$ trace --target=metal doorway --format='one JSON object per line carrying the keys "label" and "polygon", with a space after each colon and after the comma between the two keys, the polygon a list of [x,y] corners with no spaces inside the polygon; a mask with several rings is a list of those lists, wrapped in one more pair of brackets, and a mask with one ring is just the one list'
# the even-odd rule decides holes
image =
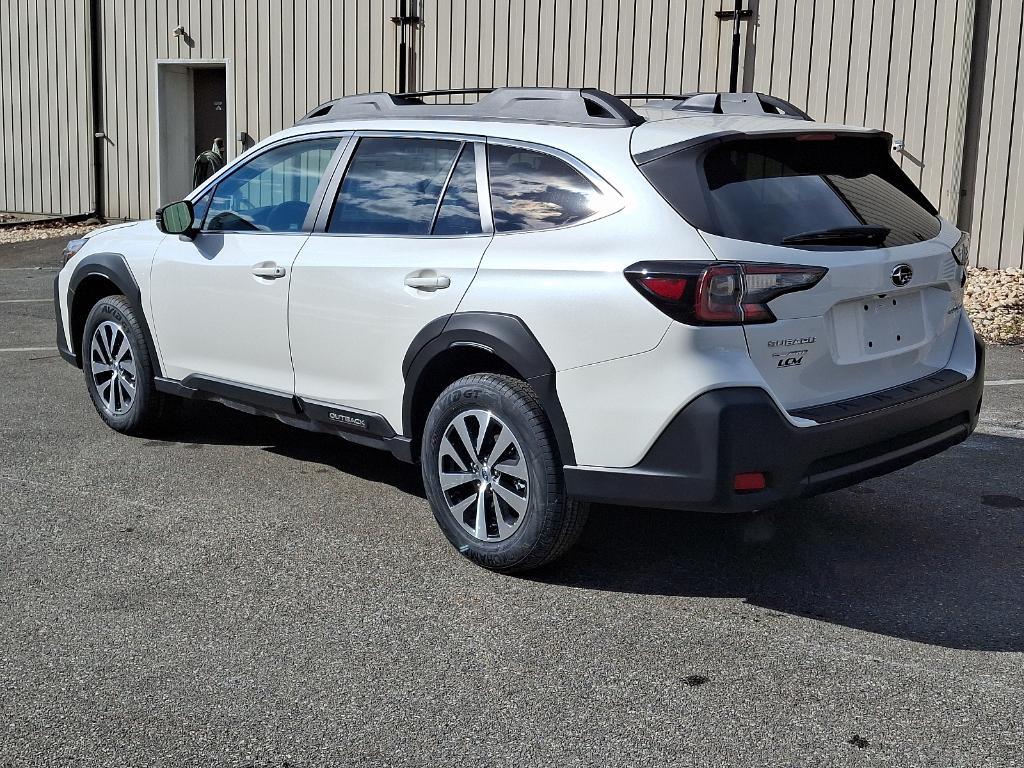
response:
{"label": "metal doorway", "polygon": [[193,172],[197,157],[212,148],[215,140],[220,140],[224,162],[231,159],[233,144],[231,140],[233,129],[230,62],[226,60],[157,60],[156,65],[157,122],[157,182],[156,197],[159,206],[180,199],[193,189]]}

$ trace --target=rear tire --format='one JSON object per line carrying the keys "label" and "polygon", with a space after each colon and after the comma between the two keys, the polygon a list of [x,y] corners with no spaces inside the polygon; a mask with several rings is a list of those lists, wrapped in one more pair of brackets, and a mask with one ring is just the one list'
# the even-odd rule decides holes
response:
{"label": "rear tire", "polygon": [[565,495],[562,465],[550,424],[535,392],[524,382],[505,375],[475,374],[459,379],[442,392],[429,412],[424,431],[421,459],[424,486],[435,517],[446,537],[465,557],[488,569],[508,573],[528,571],[550,563],[568,551],[579,537],[587,517],[588,505]]}
{"label": "rear tire", "polygon": [[140,321],[125,296],[115,295],[100,299],[91,309],[86,319],[81,344],[82,366],[88,392],[101,419],[112,429],[130,435],[137,435],[152,431],[161,421],[166,396],[156,390],[154,383],[154,369]]}

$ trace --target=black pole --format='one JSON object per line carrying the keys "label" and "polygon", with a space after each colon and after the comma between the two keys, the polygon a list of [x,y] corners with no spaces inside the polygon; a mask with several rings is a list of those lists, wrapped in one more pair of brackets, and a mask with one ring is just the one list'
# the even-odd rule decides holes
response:
{"label": "black pole", "polygon": [[399,9],[400,29],[398,87],[399,94],[406,92],[407,49],[406,34],[406,23],[407,13],[406,0],[400,0]]}
{"label": "black pole", "polygon": [[740,21],[743,11],[743,4],[742,0],[736,0],[735,7],[733,14],[733,28],[730,71],[730,92],[737,93],[738,87],[739,56],[741,40]]}
{"label": "black pole", "polygon": [[100,0],[90,0],[90,53],[92,106],[94,183],[93,187],[94,203],[94,215],[98,218],[103,218],[105,205],[104,194],[104,164],[105,136],[103,114],[102,91],[103,86],[101,21],[100,17],[101,5]]}

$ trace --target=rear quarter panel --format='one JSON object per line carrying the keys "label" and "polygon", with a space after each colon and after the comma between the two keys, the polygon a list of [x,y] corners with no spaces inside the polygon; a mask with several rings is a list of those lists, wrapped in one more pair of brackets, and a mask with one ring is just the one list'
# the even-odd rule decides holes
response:
{"label": "rear quarter panel", "polygon": [[669,318],[644,299],[624,278],[623,269],[643,259],[714,259],[700,235],[677,215],[640,174],[627,152],[621,161],[594,168],[622,196],[622,209],[601,218],[561,228],[527,232],[497,233],[458,311],[502,312],[520,317],[542,345],[558,371],[648,351],[658,345],[670,324]]}

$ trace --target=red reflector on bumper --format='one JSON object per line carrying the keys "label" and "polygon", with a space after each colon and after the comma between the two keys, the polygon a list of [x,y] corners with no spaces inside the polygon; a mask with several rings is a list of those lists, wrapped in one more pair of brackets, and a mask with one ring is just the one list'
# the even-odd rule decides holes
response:
{"label": "red reflector on bumper", "polygon": [[761,472],[737,473],[734,478],[734,490],[738,492],[743,492],[764,490],[767,486],[765,475]]}

